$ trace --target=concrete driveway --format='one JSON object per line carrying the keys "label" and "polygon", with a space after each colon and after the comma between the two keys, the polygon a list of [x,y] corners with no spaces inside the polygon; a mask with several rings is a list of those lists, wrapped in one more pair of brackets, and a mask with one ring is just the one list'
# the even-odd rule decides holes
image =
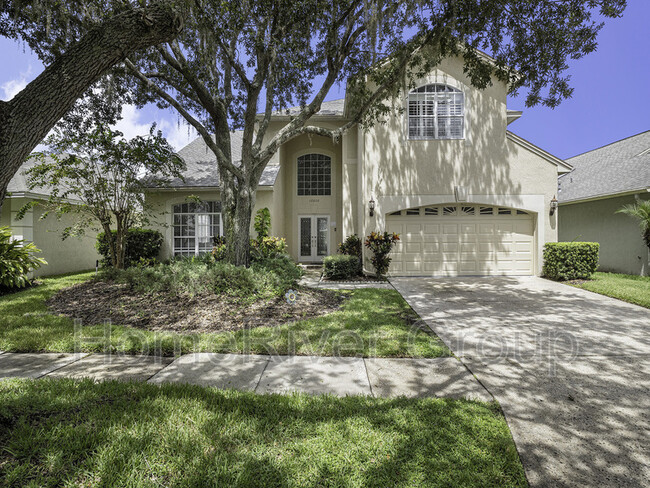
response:
{"label": "concrete driveway", "polygon": [[531,486],[620,487],[650,486],[650,310],[575,288],[534,277],[450,278],[439,279],[413,278],[391,279],[392,283],[414,309],[441,338],[465,363],[501,404],[518,448]]}

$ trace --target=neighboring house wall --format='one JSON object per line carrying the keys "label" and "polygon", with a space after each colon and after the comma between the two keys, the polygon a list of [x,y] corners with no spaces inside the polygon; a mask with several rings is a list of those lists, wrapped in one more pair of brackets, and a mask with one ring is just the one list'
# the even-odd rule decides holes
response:
{"label": "neighboring house wall", "polygon": [[48,264],[35,271],[34,276],[38,277],[94,269],[98,255],[95,248],[96,232],[90,231],[82,238],[71,237],[63,241],[61,237],[62,230],[74,223],[74,215],[64,215],[59,222],[53,214],[40,221],[43,211],[37,207],[27,212],[22,220],[16,220],[16,213],[30,200],[26,198],[7,198],[3,206],[1,226],[7,225],[11,227],[13,235],[17,238],[32,241],[43,252],[37,255],[47,260]]}
{"label": "neighboring house wall", "polygon": [[[612,198],[580,203],[562,205],[558,211],[559,215],[559,241],[587,241],[600,243],[600,270],[639,275],[650,275],[650,253],[641,236],[638,220],[623,214],[615,214],[623,205],[635,203],[636,199],[634,195]],[[650,199],[649,195],[644,195],[642,199]]]}

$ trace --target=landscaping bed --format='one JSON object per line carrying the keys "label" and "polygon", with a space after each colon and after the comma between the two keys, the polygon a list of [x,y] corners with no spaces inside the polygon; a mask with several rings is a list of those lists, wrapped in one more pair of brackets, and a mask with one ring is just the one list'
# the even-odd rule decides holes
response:
{"label": "landscaping bed", "polygon": [[148,384],[41,379],[37,380],[7,380],[0,383],[0,486],[196,486],[297,487],[302,486],[371,487],[526,487],[527,481],[508,427],[496,404],[462,400],[318,396],[302,395],[264,395],[183,385],[156,386]]}
{"label": "landscaping bed", "polygon": [[[433,332],[423,326],[419,318],[395,290],[370,288],[351,291],[343,290],[336,292],[317,290],[326,293],[313,296],[343,297],[339,307],[327,314],[305,319],[293,319],[281,325],[268,325],[210,332],[194,330],[154,330],[113,322],[109,324],[90,325],[81,320],[76,326],[72,318],[54,313],[47,305],[58,292],[93,280],[94,272],[42,278],[42,285],[0,298],[0,350],[15,352],[115,352],[138,354],[171,356],[195,352],[205,352],[329,356],[336,355],[358,357],[418,357],[429,358],[450,356],[451,352]],[[250,297],[231,297],[227,299],[236,301],[244,308],[251,306]],[[142,300],[161,292],[142,292]],[[192,298],[188,294],[184,300],[204,300],[197,294]],[[264,300],[284,299],[284,294]]]}
{"label": "landscaping bed", "polygon": [[205,332],[232,331],[263,326],[274,326],[328,314],[339,309],[344,299],[342,294],[326,290],[318,290],[303,288],[296,290],[296,300],[290,302],[283,296],[259,300],[242,305],[236,298],[215,294],[204,294],[193,296],[186,296],[167,293],[140,293],[133,290],[128,284],[97,280],[93,280],[60,291],[46,302],[52,312],[80,320],[87,325],[103,324],[107,319],[113,323],[156,331]]}

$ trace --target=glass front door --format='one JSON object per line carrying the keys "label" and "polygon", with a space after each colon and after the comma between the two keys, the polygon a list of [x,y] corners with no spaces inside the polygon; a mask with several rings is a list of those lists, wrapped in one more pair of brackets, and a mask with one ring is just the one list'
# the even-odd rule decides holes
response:
{"label": "glass front door", "polygon": [[300,255],[300,261],[309,262],[321,262],[323,258],[329,254],[329,216],[319,216],[314,215],[310,216],[299,216],[299,233]]}

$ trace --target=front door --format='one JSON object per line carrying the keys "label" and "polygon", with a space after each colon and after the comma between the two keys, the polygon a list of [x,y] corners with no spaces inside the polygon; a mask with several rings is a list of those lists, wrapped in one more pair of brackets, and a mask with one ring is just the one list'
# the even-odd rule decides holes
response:
{"label": "front door", "polygon": [[299,225],[300,261],[305,262],[321,262],[325,256],[329,255],[329,216],[319,215],[311,215],[307,216],[299,216]]}

